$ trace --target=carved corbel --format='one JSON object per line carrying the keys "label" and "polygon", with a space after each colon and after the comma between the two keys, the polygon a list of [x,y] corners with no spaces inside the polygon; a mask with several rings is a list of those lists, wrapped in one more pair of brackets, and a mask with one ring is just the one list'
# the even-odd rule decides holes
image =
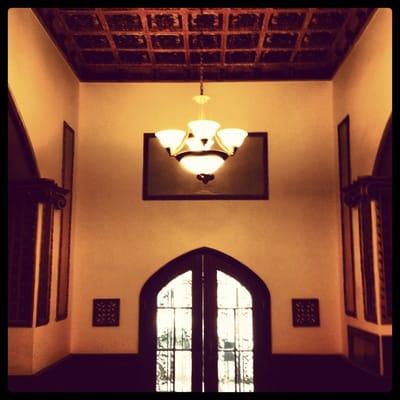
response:
{"label": "carved corbel", "polygon": [[386,193],[391,191],[391,179],[384,177],[361,176],[354,182],[343,189],[344,196],[344,200],[347,205],[351,207],[355,207],[359,205],[361,201],[365,201],[378,200],[382,193]]}
{"label": "carved corbel", "polygon": [[13,197],[25,199],[35,203],[44,203],[52,205],[57,209],[61,209],[65,207],[66,203],[66,195],[69,191],[57,185],[53,180],[43,178],[32,181],[22,181],[9,184],[9,192],[12,200]]}

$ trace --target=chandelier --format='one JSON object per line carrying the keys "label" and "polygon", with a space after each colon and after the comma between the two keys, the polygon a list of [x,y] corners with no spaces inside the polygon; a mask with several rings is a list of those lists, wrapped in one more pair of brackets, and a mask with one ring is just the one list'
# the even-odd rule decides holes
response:
{"label": "chandelier", "polygon": [[236,151],[243,143],[248,134],[245,130],[237,128],[232,128],[218,129],[222,126],[217,122],[205,118],[204,107],[211,98],[208,96],[204,95],[203,78],[203,59],[202,55],[203,43],[203,32],[199,35],[200,41],[200,95],[192,97],[199,106],[199,115],[198,119],[190,121],[187,125],[189,130],[173,129],[167,129],[161,130],[155,133],[161,145],[165,148],[171,157],[175,157],[186,170],[195,175],[201,181],[205,184],[214,179],[214,174],[224,163],[227,158],[234,155]]}

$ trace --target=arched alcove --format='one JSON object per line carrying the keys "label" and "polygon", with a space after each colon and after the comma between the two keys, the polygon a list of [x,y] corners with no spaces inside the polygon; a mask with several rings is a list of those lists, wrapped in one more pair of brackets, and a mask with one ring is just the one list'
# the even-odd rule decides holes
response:
{"label": "arched alcove", "polygon": [[40,178],[39,170],[37,164],[35,155],[28,135],[10,92],[8,92],[8,181],[13,182],[25,180],[32,180]]}
{"label": "arched alcove", "polygon": [[[184,254],[172,260],[158,270],[147,280],[142,289],[140,297],[140,321],[139,346],[143,369],[143,384],[146,391],[191,391],[195,392],[240,391],[265,391],[268,383],[267,374],[269,357],[271,352],[270,297],[268,289],[262,280],[249,268],[232,257],[211,248],[203,247]],[[169,290],[173,284],[182,281],[187,289],[186,304],[181,305],[165,304],[156,296]],[[176,345],[176,321],[182,324],[182,318],[175,319],[178,312],[182,315],[182,310],[186,310],[187,328],[189,340],[188,348],[182,349],[180,344]],[[183,354],[184,350],[189,361],[185,369],[190,376],[189,381],[179,388],[175,362]],[[165,346],[160,340],[161,310],[165,315],[165,310],[169,311],[172,318],[164,318],[165,324],[171,326],[171,339],[166,342],[174,344]],[[169,358],[168,365],[171,365],[165,384],[160,382],[160,356]],[[222,332],[227,325],[232,326],[232,339],[225,339]],[[229,329],[225,329],[227,336],[231,334]]]}
{"label": "arched alcove", "polygon": [[376,227],[378,243],[379,288],[381,301],[381,319],[384,324],[392,324],[392,266],[393,262],[392,257],[393,250],[392,245],[392,222],[393,218],[392,209],[392,115],[390,115],[381,138],[373,169],[373,177],[384,183],[386,190],[380,190],[376,197]]}
{"label": "arched alcove", "polygon": [[375,176],[379,176],[392,177],[392,116],[391,114],[383,132],[380,143],[375,160],[372,175]]}

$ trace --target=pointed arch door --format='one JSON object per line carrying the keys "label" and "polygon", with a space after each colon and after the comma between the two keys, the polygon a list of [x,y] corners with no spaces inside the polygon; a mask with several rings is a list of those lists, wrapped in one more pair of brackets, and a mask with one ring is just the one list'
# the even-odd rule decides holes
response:
{"label": "pointed arch door", "polygon": [[145,285],[141,294],[140,351],[144,366],[144,381],[147,390],[165,392],[249,392],[266,390],[266,378],[270,348],[270,323],[269,296],[267,288],[255,274],[241,263],[224,254],[208,248],[202,248],[186,254],[172,261],[158,271]]}

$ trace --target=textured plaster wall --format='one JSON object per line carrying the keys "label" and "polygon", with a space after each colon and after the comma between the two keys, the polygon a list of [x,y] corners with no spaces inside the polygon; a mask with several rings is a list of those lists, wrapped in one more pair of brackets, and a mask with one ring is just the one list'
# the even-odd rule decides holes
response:
{"label": "textured plaster wall", "polygon": [[[142,201],[142,163],[143,133],[169,127],[182,127],[196,116],[197,109],[190,98],[198,92],[198,84],[96,84],[82,83],[80,90],[80,109],[75,218],[79,223],[75,228],[72,352],[91,353],[104,352],[113,353],[138,352],[138,301],[142,285],[162,265],[181,254],[199,247],[208,246],[229,254],[251,268],[268,286],[272,299],[272,343],[274,353],[340,353],[342,346],[340,334],[341,330],[339,273],[337,175],[335,163],[335,138],[332,119],[332,82],[278,82],[274,83],[206,83],[205,90],[212,98],[207,116],[218,120],[223,127],[236,126],[252,131],[267,131],[269,136],[269,167],[270,201]],[[321,328],[292,328],[291,297],[316,297],[320,298]],[[121,319],[119,328],[91,328],[92,298],[115,297],[121,298]]]}
{"label": "textured plaster wall", "polygon": [[[71,304],[70,317],[65,321],[55,323],[55,292],[58,246],[54,245],[50,325],[33,329],[9,329],[9,367],[12,373],[33,373],[70,353],[115,353],[138,352],[138,301],[142,285],[157,269],[180,254],[206,245],[233,256],[257,273],[269,288],[272,300],[272,351],[278,353],[340,353],[345,351],[342,318],[343,309],[337,167],[337,124],[350,113],[353,177],[370,174],[381,134],[391,110],[391,11],[386,9],[378,11],[332,82],[206,83],[206,93],[212,97],[207,117],[217,119],[223,127],[236,126],[252,131],[267,131],[269,140],[269,179],[270,199],[266,201],[146,201],[141,200],[143,133],[169,127],[185,128],[186,122],[196,117],[196,108],[190,97],[199,93],[197,84],[96,84],[80,83],[29,9],[10,9],[8,17],[9,31],[8,84],[31,140],[42,176],[61,182],[62,121],[67,121],[77,132],[75,189],[73,209]],[[316,297],[320,298],[321,328],[293,328],[291,320],[291,301],[293,297]],[[92,299],[98,297],[121,297],[121,315],[119,328],[91,328]],[[359,270],[357,270],[357,303],[360,313],[362,305]],[[370,330],[374,328],[360,319],[350,323]],[[56,216],[54,244],[58,239],[59,220]]]}
{"label": "textured plaster wall", "polygon": [[[377,152],[386,124],[392,111],[392,12],[390,8],[378,9],[359,40],[333,79],[333,116],[335,127],[340,123],[347,114],[350,116],[350,138],[352,181],[360,176],[371,175]],[[359,230],[357,212],[353,210],[353,222],[356,289],[357,318],[346,316],[343,335],[347,336],[347,324],[379,334],[391,335],[392,327],[379,325],[368,322],[364,320],[363,294],[358,234]],[[376,297],[379,311],[378,273],[376,264],[375,267]],[[374,241],[376,250],[376,236]]]}
{"label": "textured plaster wall", "polygon": [[[30,9],[24,8],[11,8],[8,12],[8,86],[27,131],[35,153],[42,178],[54,179],[61,186],[62,131],[64,119],[76,130],[78,123],[78,100],[79,82],[66,62]],[[49,324],[38,328],[9,328],[9,372],[17,374],[22,373],[33,373],[64,356],[70,353],[70,319],[55,323],[55,310],[57,282],[59,217],[60,211],[56,212],[54,224],[52,288],[52,305]]]}

